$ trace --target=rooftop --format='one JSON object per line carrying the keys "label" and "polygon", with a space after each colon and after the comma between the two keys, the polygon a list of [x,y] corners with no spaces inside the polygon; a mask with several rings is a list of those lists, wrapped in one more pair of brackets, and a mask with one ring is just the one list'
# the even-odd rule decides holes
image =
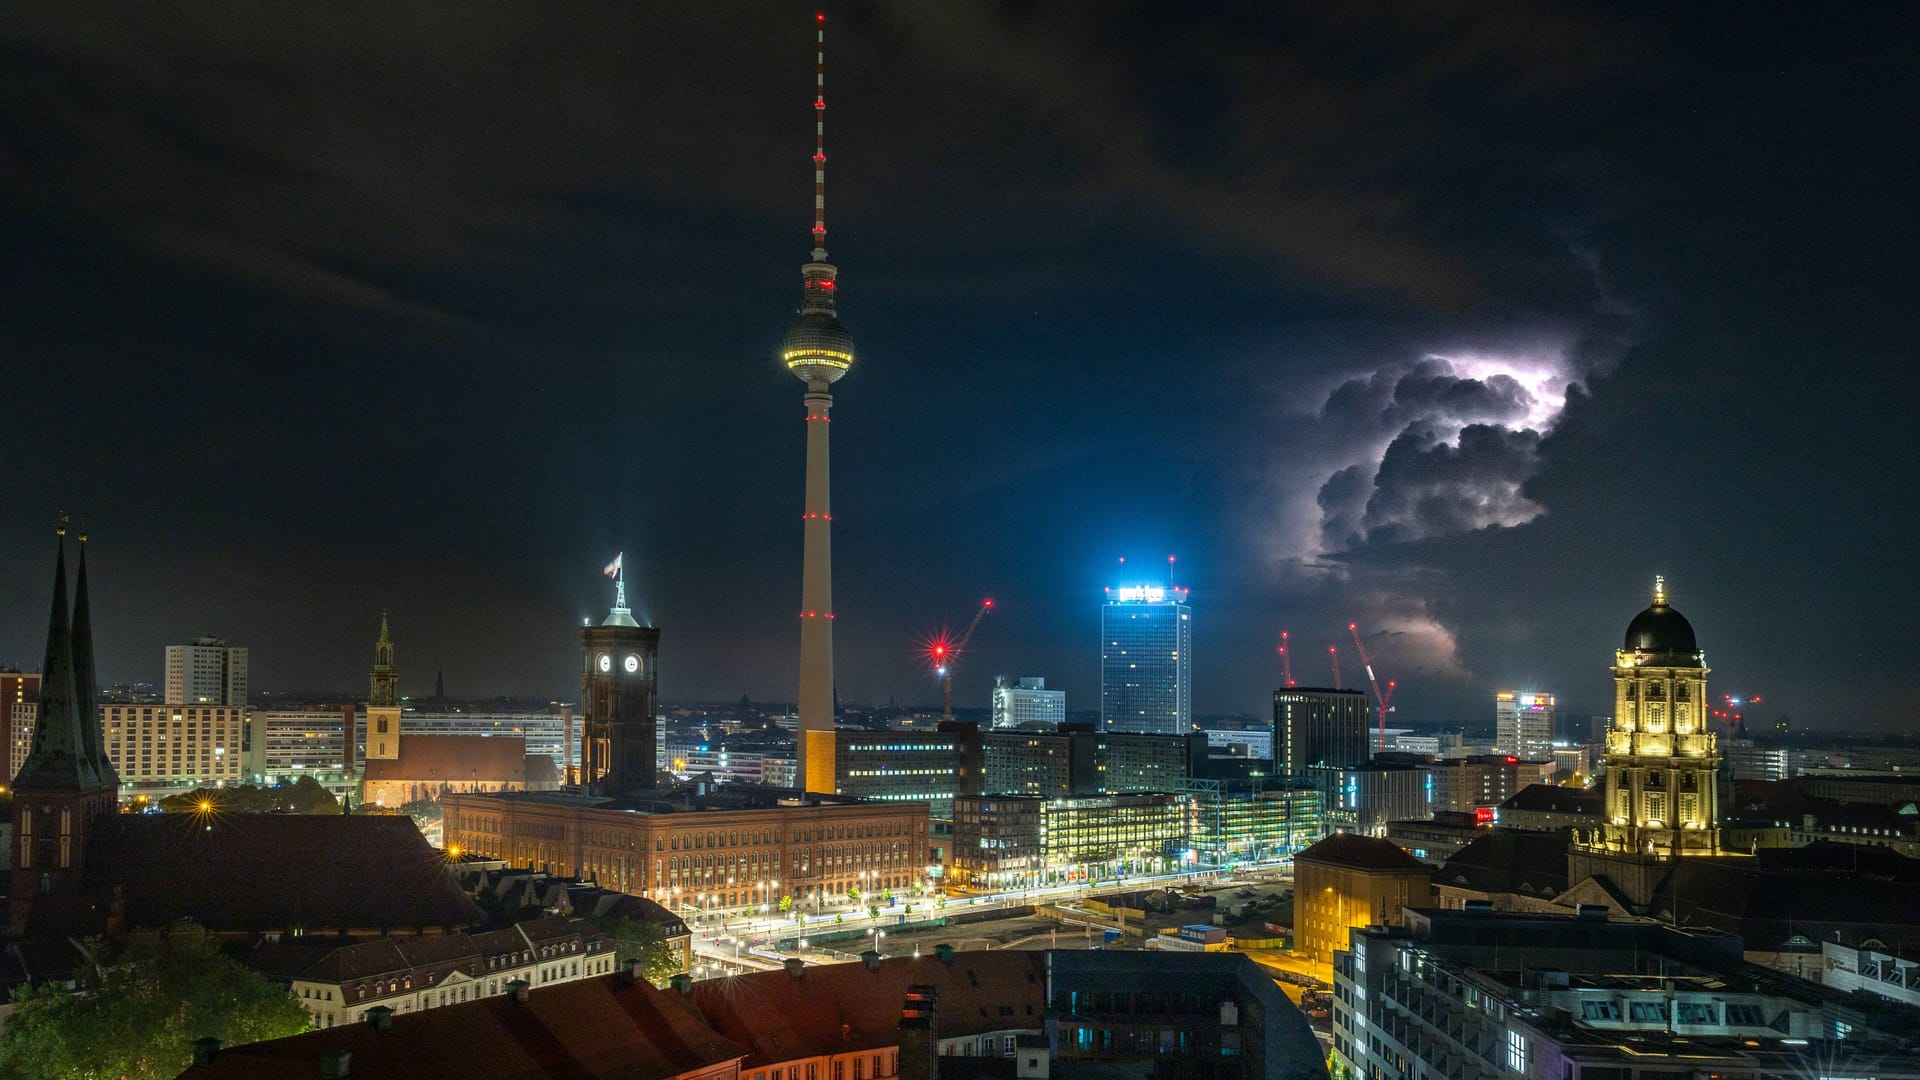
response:
{"label": "rooftop", "polygon": [[1387,840],[1352,833],[1336,832],[1307,848],[1294,857],[1296,862],[1312,862],[1370,871],[1416,870],[1427,873],[1430,867]]}

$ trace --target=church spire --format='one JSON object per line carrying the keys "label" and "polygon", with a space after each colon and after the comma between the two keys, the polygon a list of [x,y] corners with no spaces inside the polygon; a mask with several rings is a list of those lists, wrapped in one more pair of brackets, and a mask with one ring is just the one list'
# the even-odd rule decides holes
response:
{"label": "church spire", "polygon": [[76,576],[71,629],[71,651],[75,688],[75,702],[78,714],[84,754],[103,785],[118,786],[119,778],[106,751],[100,719],[98,684],[92,638],[86,553],[87,535],[83,530],[77,537],[79,545],[79,565]]}
{"label": "church spire", "polygon": [[398,706],[397,687],[397,671],[394,661],[394,648],[389,632],[387,612],[383,610],[379,636],[375,646],[375,661],[371,672],[369,706]]}
{"label": "church spire", "polygon": [[14,781],[14,787],[45,790],[86,791],[101,787],[100,779],[85,751],[75,685],[63,548],[67,519],[64,514],[58,518],[56,572],[41,683],[38,715],[28,758]]}

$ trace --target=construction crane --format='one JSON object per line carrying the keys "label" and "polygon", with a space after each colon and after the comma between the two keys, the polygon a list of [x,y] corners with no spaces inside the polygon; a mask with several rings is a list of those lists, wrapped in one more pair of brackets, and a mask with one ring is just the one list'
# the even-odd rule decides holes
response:
{"label": "construction crane", "polygon": [[1398,684],[1389,679],[1385,692],[1381,689],[1355,623],[1349,623],[1349,629],[1364,666],[1378,709],[1378,736],[1376,752],[1384,752],[1386,748],[1386,717],[1391,708],[1391,701]]}
{"label": "construction crane", "polygon": [[1334,678],[1334,689],[1344,689],[1336,646],[1329,646],[1329,652]]}
{"label": "construction crane", "polygon": [[1278,648],[1278,652],[1283,666],[1283,673],[1284,685],[1290,688],[1295,686],[1296,684],[1291,672],[1291,658],[1289,650],[1289,631],[1282,630],[1282,642]]}
{"label": "construction crane", "polygon": [[943,721],[952,721],[952,667],[967,646],[984,617],[993,607],[993,599],[986,598],[963,632],[956,638],[950,641],[944,633],[927,645],[927,654],[942,685]]}

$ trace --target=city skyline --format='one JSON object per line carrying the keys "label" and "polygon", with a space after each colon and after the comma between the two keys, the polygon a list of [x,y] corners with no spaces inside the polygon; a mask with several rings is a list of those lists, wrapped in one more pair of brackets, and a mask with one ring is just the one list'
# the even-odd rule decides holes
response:
{"label": "city skyline", "polygon": [[[1810,727],[1911,727],[1915,500],[1916,450],[1885,404],[1910,398],[1912,314],[1902,302],[1911,166],[1897,165],[1893,118],[1914,102],[1893,42],[1860,14],[1762,12],[1727,33],[1710,15],[1667,11],[1626,20],[1545,11],[1238,17],[1172,14],[1113,21],[939,7],[836,15],[836,253],[854,264],[864,375],[839,433],[838,542],[860,578],[837,583],[835,681],[841,701],[936,700],[913,644],[987,594],[998,604],[955,676],[955,702],[984,708],[994,675],[1038,674],[1084,709],[1098,699],[1098,600],[1122,554],[1147,565],[1176,552],[1196,608],[1194,712],[1262,714],[1281,679],[1274,648],[1289,629],[1302,685],[1334,645],[1360,687],[1344,626],[1356,621],[1403,717],[1481,723],[1493,689],[1549,685],[1569,717],[1606,711],[1609,676],[1591,658],[1658,573],[1713,642],[1715,682]],[[381,610],[392,611],[404,678],[473,696],[566,694],[580,620],[604,604],[593,569],[626,550],[639,620],[661,625],[664,699],[794,699],[799,438],[778,347],[805,174],[805,24],[745,7],[572,25],[555,15],[532,37],[510,12],[355,27],[327,12],[235,31],[221,16],[29,12],[0,36],[22,77],[0,108],[11,152],[1,172],[10,430],[24,460],[0,535],[0,662],[31,668],[40,647],[40,550],[56,508],[88,516],[98,554],[94,601],[117,612],[97,643],[101,682],[159,681],[161,648],[212,633],[248,649],[255,688],[355,687]]]}

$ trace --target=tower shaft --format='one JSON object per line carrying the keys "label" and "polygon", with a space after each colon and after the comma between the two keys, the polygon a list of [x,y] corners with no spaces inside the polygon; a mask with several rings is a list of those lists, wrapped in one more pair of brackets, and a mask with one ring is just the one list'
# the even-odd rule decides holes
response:
{"label": "tower shaft", "polygon": [[805,396],[807,430],[805,499],[803,521],[803,578],[801,618],[801,666],[799,682],[797,749],[800,788],[808,792],[830,793],[834,792],[834,703],[830,477],[830,410],[833,400],[824,383],[812,383]]}

